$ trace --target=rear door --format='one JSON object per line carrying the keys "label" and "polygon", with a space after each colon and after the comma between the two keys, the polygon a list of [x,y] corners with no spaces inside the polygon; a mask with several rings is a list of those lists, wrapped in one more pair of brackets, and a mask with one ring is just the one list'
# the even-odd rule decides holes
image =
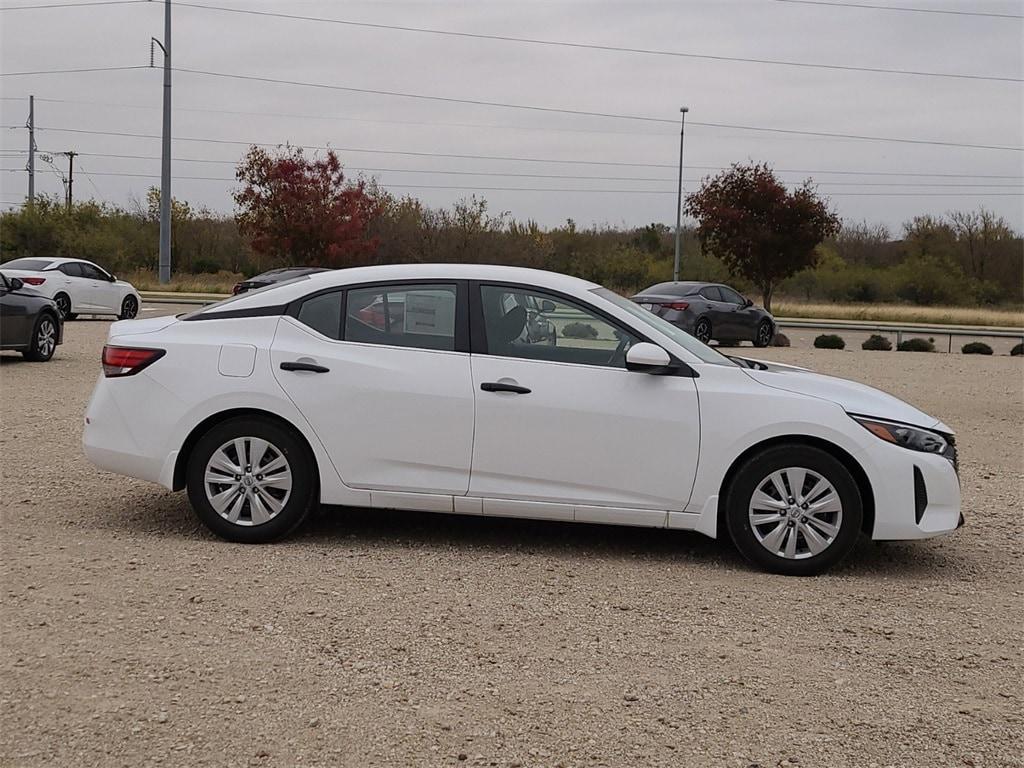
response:
{"label": "rear door", "polygon": [[[282,316],[272,345],[271,358],[275,377],[320,437],[344,482],[354,488],[424,494],[463,495],[468,491],[474,422],[474,397],[469,354],[466,285],[448,280],[428,283],[394,283],[359,286],[314,295],[304,300],[294,316]],[[381,305],[385,308],[379,319],[373,308]]]}
{"label": "rear door", "polygon": [[87,312],[96,310],[95,297],[92,285],[92,280],[86,277],[82,262],[66,262],[57,266],[55,273],[59,273],[62,277],[58,278],[63,284],[61,290],[70,296],[72,312]]}

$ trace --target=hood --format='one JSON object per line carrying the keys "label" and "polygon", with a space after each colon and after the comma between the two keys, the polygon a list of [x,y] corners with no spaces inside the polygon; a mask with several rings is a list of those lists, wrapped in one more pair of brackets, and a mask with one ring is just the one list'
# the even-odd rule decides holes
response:
{"label": "hood", "polygon": [[746,374],[763,385],[836,403],[849,413],[870,416],[949,433],[953,432],[946,425],[911,405],[887,393],[869,386],[848,380],[816,373],[805,369],[763,361],[755,361],[764,365],[766,370],[743,369]]}
{"label": "hood", "polygon": [[117,321],[112,324],[109,331],[109,338],[113,338],[118,336],[143,334],[156,332],[169,326],[177,321],[177,317],[173,315],[169,315],[152,318]]}

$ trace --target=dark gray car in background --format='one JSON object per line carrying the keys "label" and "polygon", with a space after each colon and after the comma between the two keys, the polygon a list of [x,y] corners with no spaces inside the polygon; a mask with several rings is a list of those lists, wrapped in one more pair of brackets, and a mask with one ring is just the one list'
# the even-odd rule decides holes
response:
{"label": "dark gray car in background", "polygon": [[63,320],[55,302],[26,286],[19,278],[6,276],[0,271],[0,350],[18,350],[30,361],[44,362],[51,359],[57,346],[62,343]]}
{"label": "dark gray car in background", "polygon": [[757,306],[730,287],[722,284],[701,282],[665,282],[650,287],[633,296],[633,301],[694,336],[706,344],[712,340],[727,343],[750,341],[757,347],[768,347],[775,334],[775,321],[770,313]]}

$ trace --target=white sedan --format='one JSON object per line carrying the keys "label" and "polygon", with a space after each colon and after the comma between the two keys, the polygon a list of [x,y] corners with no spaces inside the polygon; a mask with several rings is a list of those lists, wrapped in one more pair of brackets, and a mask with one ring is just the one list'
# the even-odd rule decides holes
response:
{"label": "white sedan", "polygon": [[[744,556],[764,569],[797,576],[819,572],[846,556],[862,532],[877,540],[922,539],[954,531],[962,521],[954,439],[949,427],[890,395],[863,385],[791,367],[729,359],[636,304],[590,282],[546,272],[494,266],[400,265],[348,269],[310,275],[220,302],[190,314],[114,323],[103,353],[103,370],[85,415],[84,446],[89,459],[104,469],[187,491],[196,514],[217,535],[238,542],[267,542],[290,533],[315,503],[686,529],[714,537],[727,533]],[[553,339],[528,332],[537,320],[552,324]]]}
{"label": "white sedan", "polygon": [[91,262],[78,259],[25,257],[6,262],[0,266],[9,277],[16,277],[39,293],[55,302],[64,319],[73,320],[78,314],[113,315],[121,319],[130,319],[136,317],[140,304],[140,295],[130,283],[118,280],[113,275]]}

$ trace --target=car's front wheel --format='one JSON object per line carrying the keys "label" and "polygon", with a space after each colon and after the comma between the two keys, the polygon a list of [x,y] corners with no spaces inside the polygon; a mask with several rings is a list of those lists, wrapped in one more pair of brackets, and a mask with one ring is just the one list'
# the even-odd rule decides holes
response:
{"label": "car's front wheel", "polygon": [[757,347],[766,347],[771,343],[773,336],[773,327],[771,322],[767,320],[763,320],[758,325],[755,333],[754,344]]}
{"label": "car's front wheel", "polygon": [[46,362],[52,358],[56,347],[58,334],[57,321],[50,313],[40,314],[35,324],[29,345],[23,352],[24,357],[28,360],[36,362]]}
{"label": "car's front wheel", "polygon": [[861,530],[862,516],[862,500],[856,481],[845,465],[829,453],[817,447],[798,444],[775,445],[749,458],[736,472],[726,492],[724,507],[727,528],[734,543],[743,556],[762,569],[785,575],[814,575],[836,565],[853,547]]}
{"label": "car's front wheel", "polygon": [[190,456],[187,469],[187,485],[190,501],[199,519],[215,534],[228,540],[245,543],[265,543],[286,536],[304,520],[313,502],[316,485],[314,473],[315,462],[306,445],[294,431],[271,420],[257,417],[237,417],[216,425],[200,438]]}
{"label": "car's front wheel", "polygon": [[133,295],[129,295],[124,298],[121,306],[121,310],[118,316],[120,320],[131,319],[137,317],[139,306],[138,301]]}
{"label": "car's front wheel", "polygon": [[62,319],[67,320],[72,320],[75,316],[71,311],[72,307],[70,297],[64,293],[57,293],[53,300],[55,303]]}

